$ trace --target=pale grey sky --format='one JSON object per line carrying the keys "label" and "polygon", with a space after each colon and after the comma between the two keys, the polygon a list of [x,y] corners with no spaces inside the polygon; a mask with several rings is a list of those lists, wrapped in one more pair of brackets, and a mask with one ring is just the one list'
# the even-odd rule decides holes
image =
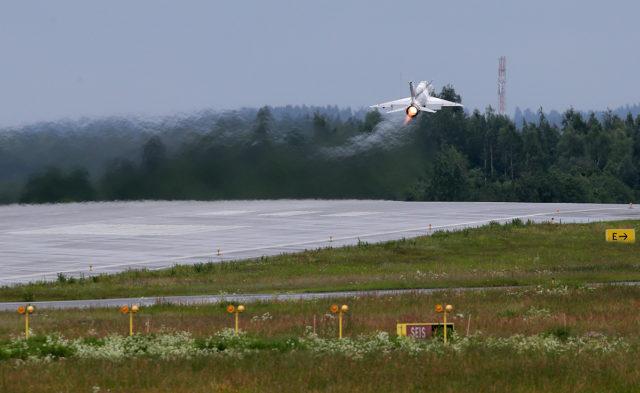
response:
{"label": "pale grey sky", "polygon": [[443,84],[452,83],[469,109],[497,106],[497,58],[507,56],[507,109],[511,115],[516,106],[563,110],[569,107],[599,110],[640,102],[640,55],[637,48],[640,41],[640,2],[628,1],[587,2],[583,1],[368,1],[197,1],[18,1],[0,0],[0,125],[18,125],[36,121],[87,116],[129,115],[157,116],[210,108],[218,110],[265,105],[331,105],[359,107],[408,96],[407,80],[433,79],[438,91]]}

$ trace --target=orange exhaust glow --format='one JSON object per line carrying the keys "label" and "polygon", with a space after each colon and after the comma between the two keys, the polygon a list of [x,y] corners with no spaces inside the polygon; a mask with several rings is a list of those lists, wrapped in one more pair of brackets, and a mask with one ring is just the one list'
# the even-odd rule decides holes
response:
{"label": "orange exhaust glow", "polygon": [[405,126],[408,123],[411,118],[415,117],[419,113],[419,109],[416,106],[412,105],[408,107],[406,111],[407,115],[404,122]]}

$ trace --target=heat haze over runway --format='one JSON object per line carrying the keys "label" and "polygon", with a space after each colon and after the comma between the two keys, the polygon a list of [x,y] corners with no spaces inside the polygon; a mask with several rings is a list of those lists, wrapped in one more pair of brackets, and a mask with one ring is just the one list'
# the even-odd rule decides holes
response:
{"label": "heat haze over runway", "polygon": [[374,242],[424,235],[437,230],[452,230],[482,225],[492,221],[505,222],[517,218],[539,222],[554,220],[562,223],[630,219],[640,219],[640,208],[631,208],[627,205],[504,203],[456,202],[412,202],[341,200],[277,200],[273,201],[216,201],[212,202],[174,201],[117,202],[44,205],[10,205],[0,207],[0,284],[56,279],[58,273],[74,276],[117,272],[132,268],[158,269],[178,264],[243,259],[331,246],[336,247],[361,241]]}

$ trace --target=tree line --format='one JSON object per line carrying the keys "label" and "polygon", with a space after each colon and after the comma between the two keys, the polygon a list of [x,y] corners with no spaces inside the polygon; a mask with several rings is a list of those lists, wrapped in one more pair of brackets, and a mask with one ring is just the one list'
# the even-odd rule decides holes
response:
{"label": "tree line", "polygon": [[[623,118],[608,111],[599,119],[592,113],[586,116],[571,109],[565,112],[559,125],[551,124],[541,110],[536,121],[523,120],[520,125],[488,108],[484,113],[476,110],[469,114],[458,108],[445,108],[434,114],[422,114],[404,126],[402,117],[386,117],[374,110],[362,117],[314,112],[291,117],[290,112],[275,116],[273,108],[263,107],[248,116],[243,111],[231,112],[210,119],[208,124],[198,123],[198,130],[191,129],[188,123],[171,127],[160,127],[147,133],[137,149],[123,148],[121,154],[113,156],[101,167],[59,167],[54,165],[31,174],[17,195],[5,198],[3,202],[30,203],[103,200],[180,199],[214,200],[225,199],[328,198],[388,199],[415,201],[496,201],[628,203],[640,195],[640,117],[629,114]],[[451,86],[445,86],[438,96],[461,103],[461,98]]]}

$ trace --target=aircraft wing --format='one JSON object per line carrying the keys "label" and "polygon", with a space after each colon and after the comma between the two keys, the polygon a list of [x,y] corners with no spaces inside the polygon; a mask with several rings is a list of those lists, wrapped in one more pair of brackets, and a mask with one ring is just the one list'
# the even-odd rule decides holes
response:
{"label": "aircraft wing", "polygon": [[401,107],[405,108],[410,105],[411,101],[411,97],[406,97],[408,98],[404,98],[392,101],[379,104],[370,106],[372,108],[383,108],[396,109],[397,107]]}
{"label": "aircraft wing", "polygon": [[435,97],[429,96],[427,100],[427,102],[426,106],[431,106],[431,105],[440,107],[445,106],[457,106],[462,107],[463,105],[461,104],[449,101]]}

